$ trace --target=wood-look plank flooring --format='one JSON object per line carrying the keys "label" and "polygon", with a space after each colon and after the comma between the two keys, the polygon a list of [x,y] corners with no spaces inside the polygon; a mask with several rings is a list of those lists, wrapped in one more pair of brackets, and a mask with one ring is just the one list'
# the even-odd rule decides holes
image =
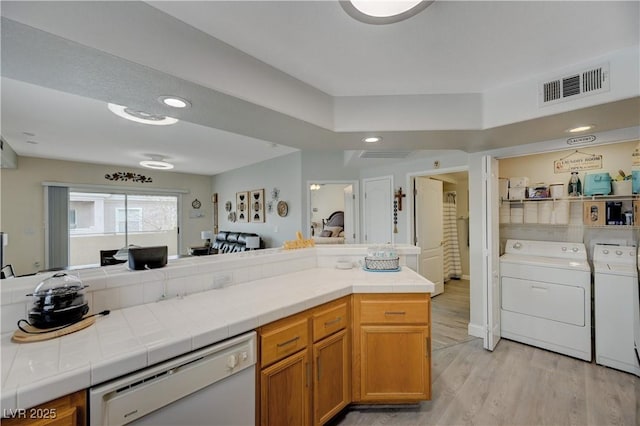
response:
{"label": "wood-look plank flooring", "polygon": [[432,298],[431,308],[432,322],[431,328],[432,336],[432,350],[436,350],[456,344],[474,339],[476,338],[468,335],[468,327],[470,311],[469,280],[450,280],[445,283],[445,291],[439,295]]}
{"label": "wood-look plank flooring", "polygon": [[[584,426],[625,425],[640,426],[640,377],[534,347],[503,339],[493,352],[485,351],[482,340],[466,335],[469,311],[463,308],[468,301],[468,283],[461,280],[447,283],[443,294],[432,299],[432,400],[409,406],[389,408],[351,407],[331,421],[331,425],[401,426],[418,425],[575,425]],[[467,302],[463,301],[465,286]]]}

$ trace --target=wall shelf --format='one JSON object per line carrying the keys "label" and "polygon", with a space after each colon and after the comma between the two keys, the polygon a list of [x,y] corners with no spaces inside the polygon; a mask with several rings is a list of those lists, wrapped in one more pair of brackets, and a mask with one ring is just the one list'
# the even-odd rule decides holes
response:
{"label": "wall shelf", "polygon": [[603,200],[618,201],[632,201],[640,199],[640,194],[634,194],[630,195],[601,195],[585,196],[549,198],[534,198],[512,199],[501,198],[501,203],[507,202],[511,204],[516,204],[532,202],[553,201],[562,201],[579,202]]}

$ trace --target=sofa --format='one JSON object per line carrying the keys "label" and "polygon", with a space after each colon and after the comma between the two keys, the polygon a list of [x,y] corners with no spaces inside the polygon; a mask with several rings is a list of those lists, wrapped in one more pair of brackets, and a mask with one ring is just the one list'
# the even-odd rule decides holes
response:
{"label": "sofa", "polygon": [[[248,250],[246,246],[246,238],[250,236],[259,237],[259,234],[251,233],[228,231],[220,231],[216,236],[212,244],[212,249],[217,250],[218,253],[227,253],[242,252]],[[264,242],[260,238],[260,248],[264,248]]]}

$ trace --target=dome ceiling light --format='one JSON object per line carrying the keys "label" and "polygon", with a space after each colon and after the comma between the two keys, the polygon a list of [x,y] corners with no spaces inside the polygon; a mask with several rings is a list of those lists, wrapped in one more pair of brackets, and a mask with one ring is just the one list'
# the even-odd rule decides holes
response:
{"label": "dome ceiling light", "polygon": [[140,161],[140,165],[144,167],[159,170],[169,170],[174,168],[174,165],[168,162],[164,161],[165,160],[162,156],[156,155],[149,155],[150,160],[146,160]]}
{"label": "dome ceiling light", "polygon": [[110,103],[108,103],[109,110],[119,117],[142,124],[159,125],[171,125],[177,123],[178,119],[161,115],[152,114],[142,111],[132,109],[128,107]]}
{"label": "dome ceiling light", "polygon": [[349,1],[339,1],[345,12],[355,19],[365,23],[378,25],[398,22],[412,17],[432,4],[436,0],[353,0]]}

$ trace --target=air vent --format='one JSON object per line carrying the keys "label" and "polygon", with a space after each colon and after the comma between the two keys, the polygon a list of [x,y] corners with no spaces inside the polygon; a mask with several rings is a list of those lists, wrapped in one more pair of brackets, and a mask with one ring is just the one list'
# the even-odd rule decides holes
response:
{"label": "air vent", "polygon": [[413,151],[362,151],[359,156],[360,158],[373,159],[402,159],[408,157]]}
{"label": "air vent", "polygon": [[548,105],[580,98],[591,95],[609,91],[609,64],[607,63],[593,68],[569,74],[544,82],[540,83],[539,90],[539,105],[544,106]]}

